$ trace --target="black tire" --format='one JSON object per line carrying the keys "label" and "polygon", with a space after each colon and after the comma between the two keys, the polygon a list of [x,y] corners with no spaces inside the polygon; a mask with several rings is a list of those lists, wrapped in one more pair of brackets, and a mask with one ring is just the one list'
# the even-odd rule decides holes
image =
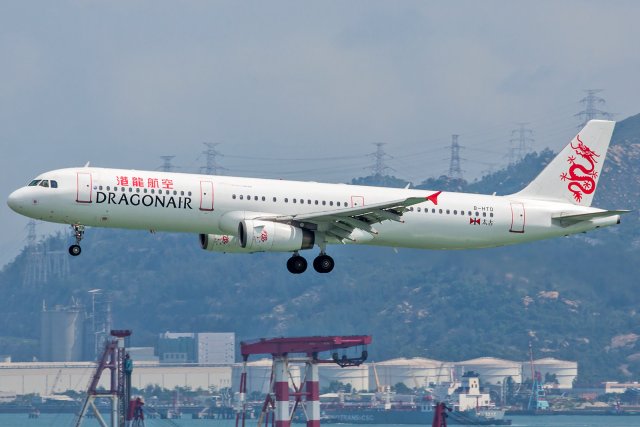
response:
{"label": "black tire", "polygon": [[314,269],[319,273],[328,273],[332,271],[335,265],[333,258],[325,254],[323,254],[315,258],[313,262]]}
{"label": "black tire", "polygon": [[77,256],[81,254],[81,248],[80,246],[76,244],[77,245],[71,245],[69,248],[69,254],[72,256]]}
{"label": "black tire", "polygon": [[307,262],[304,257],[297,255],[293,255],[287,262],[287,268],[290,273],[295,274],[300,274],[307,270]]}

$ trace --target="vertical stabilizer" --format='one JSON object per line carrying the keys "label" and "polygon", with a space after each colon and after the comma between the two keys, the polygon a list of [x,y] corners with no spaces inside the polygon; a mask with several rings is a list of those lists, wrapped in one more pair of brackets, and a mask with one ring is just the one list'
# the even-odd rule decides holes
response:
{"label": "vertical stabilizer", "polygon": [[583,206],[590,206],[592,202],[615,124],[615,121],[591,120],[527,187],[513,196],[567,202]]}

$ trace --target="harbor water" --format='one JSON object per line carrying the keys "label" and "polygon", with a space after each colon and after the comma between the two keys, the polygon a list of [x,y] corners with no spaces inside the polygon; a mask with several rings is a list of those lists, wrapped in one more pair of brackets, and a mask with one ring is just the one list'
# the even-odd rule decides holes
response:
{"label": "harbor water", "polygon": [[[508,416],[513,421],[512,426],[519,427],[640,427],[640,416],[607,416],[593,415],[589,416],[579,415],[553,415],[549,416]],[[36,419],[30,419],[27,414],[0,414],[0,426],[5,427],[69,427],[74,424],[75,416],[71,414],[42,414]],[[199,420],[186,418],[168,420],[162,419],[151,419],[145,420],[145,427],[235,427],[235,420]],[[86,427],[99,427],[98,422],[94,419],[88,419],[82,425]],[[245,427],[253,427],[257,425],[256,420],[248,421]],[[343,427],[363,427],[360,425],[338,424]],[[405,425],[387,425],[379,427],[408,427]],[[293,426],[303,427],[305,424],[293,424]]]}

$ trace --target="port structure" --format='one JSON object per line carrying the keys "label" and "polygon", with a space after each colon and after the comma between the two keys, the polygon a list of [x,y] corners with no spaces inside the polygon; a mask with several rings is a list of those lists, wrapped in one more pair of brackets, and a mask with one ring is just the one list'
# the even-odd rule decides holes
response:
{"label": "port structure", "polygon": [[[247,411],[247,362],[250,355],[271,354],[273,361],[270,385],[258,421],[258,427],[268,427],[271,421],[271,427],[290,427],[294,415],[298,407],[302,407],[307,427],[320,427],[319,375],[318,365],[322,363],[335,363],[342,367],[361,365],[366,359],[368,354],[365,346],[372,342],[372,336],[315,336],[313,337],[265,338],[252,342],[241,342],[241,352],[243,359],[243,367],[240,379],[238,405],[236,415],[236,427],[244,427]],[[304,363],[304,373],[298,385],[292,381],[293,393],[289,389],[289,379],[293,378],[289,370],[289,363]],[[337,350],[359,346],[364,348],[358,357],[340,356]],[[318,353],[332,351],[331,359],[319,359]],[[291,409],[290,397],[294,397],[294,403]]]}
{"label": "port structure", "polygon": [[[114,338],[106,342],[104,350],[98,362],[88,387],[87,394],[74,427],[80,427],[87,415],[90,408],[101,427],[134,427],[144,427],[144,417],[142,413],[142,402],[138,399],[130,402],[132,363],[125,349],[125,338],[131,335],[131,330],[111,330],[110,335]],[[110,424],[106,423],[94,401],[99,398],[107,398],[111,400]],[[104,390],[97,388],[105,370],[109,370],[109,388]]]}

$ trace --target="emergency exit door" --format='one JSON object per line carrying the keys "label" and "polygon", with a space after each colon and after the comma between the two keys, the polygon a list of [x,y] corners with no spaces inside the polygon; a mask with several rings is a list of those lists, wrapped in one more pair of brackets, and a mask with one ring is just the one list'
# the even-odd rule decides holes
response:
{"label": "emergency exit door", "polygon": [[200,210],[205,211],[214,211],[214,198],[213,183],[210,181],[200,181],[200,192],[201,196],[200,205]]}
{"label": "emergency exit door", "polygon": [[523,203],[511,203],[512,217],[512,221],[511,225],[510,232],[519,233],[524,233],[525,223],[525,211]]}
{"label": "emergency exit door", "polygon": [[76,202],[81,203],[92,203],[92,178],[91,173],[83,172],[77,172],[77,193]]}

